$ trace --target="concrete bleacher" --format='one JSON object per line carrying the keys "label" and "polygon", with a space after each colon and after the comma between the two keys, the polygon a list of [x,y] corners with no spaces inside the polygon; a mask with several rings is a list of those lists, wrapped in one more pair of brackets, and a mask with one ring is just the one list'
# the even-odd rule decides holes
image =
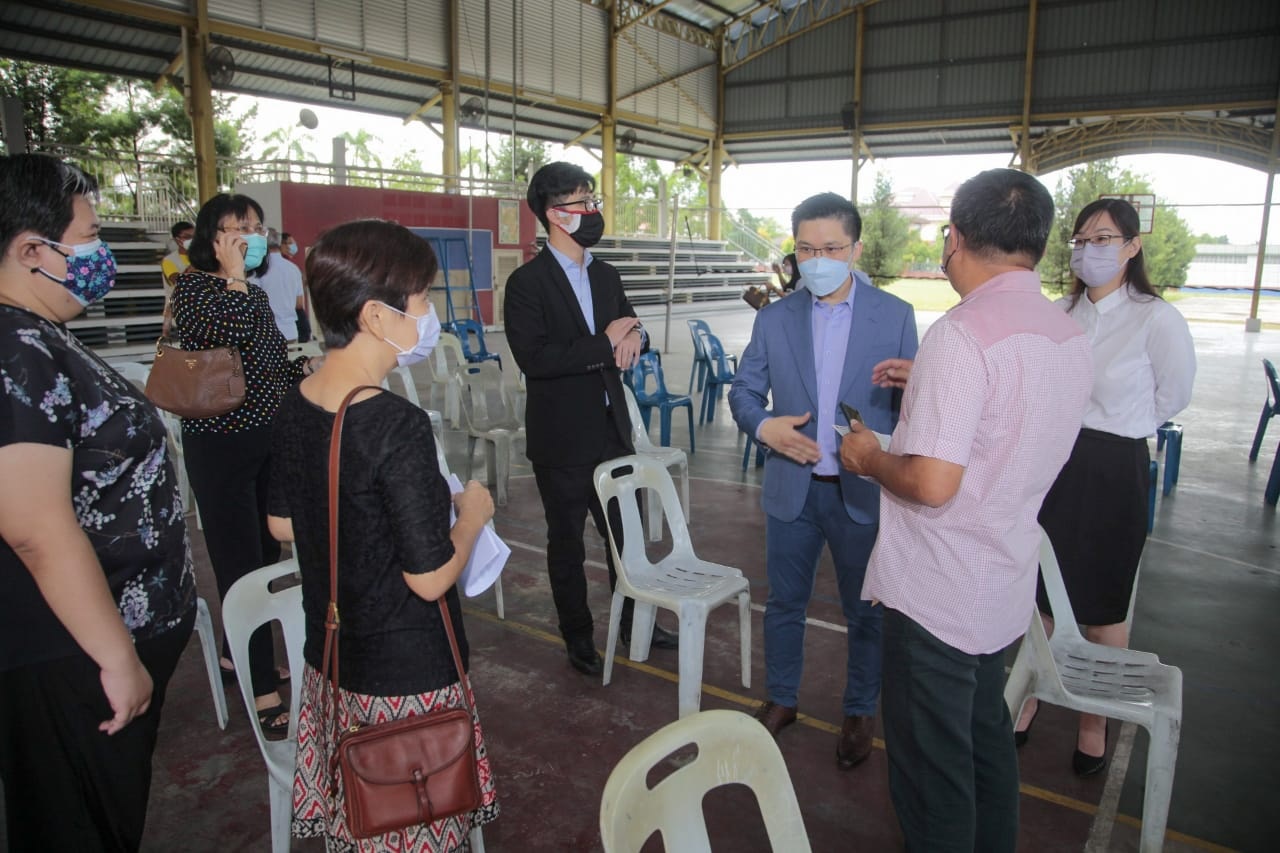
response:
{"label": "concrete bleacher", "polygon": [[680,240],[673,259],[668,240],[657,238],[605,236],[591,251],[595,257],[607,262],[618,270],[632,305],[664,304],[667,298],[669,273],[674,268],[672,303],[737,301],[748,286],[765,284],[770,274],[757,269],[754,261],[746,259],[723,242],[707,240]]}

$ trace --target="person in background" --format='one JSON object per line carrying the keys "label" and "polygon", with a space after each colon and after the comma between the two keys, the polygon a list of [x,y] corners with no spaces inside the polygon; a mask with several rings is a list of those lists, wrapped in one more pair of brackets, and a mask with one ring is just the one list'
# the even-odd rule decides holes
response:
{"label": "person in background", "polygon": [[[1147,277],[1137,210],[1123,199],[1100,199],[1084,207],[1075,220],[1070,265],[1075,276],[1073,291],[1057,303],[1086,331],[1091,342],[1095,378],[1082,425],[1067,462],[1046,497],[1039,518],[1054,547],[1076,619],[1090,641],[1119,648],[1127,647],[1129,602],[1147,535],[1149,464],[1148,437],[1189,403],[1196,369],[1194,344],[1183,314],[1159,297]],[[1091,776],[1104,769],[1107,731],[1104,717],[1081,714],[1072,765],[1077,775]],[[1033,696],[1024,706],[1014,738],[1019,747],[1025,744],[1039,704]],[[1052,633],[1054,623],[1042,581],[1038,587],[1038,602],[1047,633]]]}
{"label": "person in background", "polygon": [[110,292],[117,272],[111,250],[100,240],[95,180],[73,166],[43,155],[0,156],[0,435],[0,704],[0,773],[9,850],[135,851],[142,840],[151,780],[151,764],[168,684],[195,625],[196,593],[188,535],[164,425],[151,402],[69,332],[65,324]]}
{"label": "person in background", "polygon": [[[405,366],[429,357],[441,330],[426,293],[438,266],[430,245],[395,223],[366,219],[337,226],[319,239],[306,261],[317,313],[325,329],[327,358],[320,371],[286,393],[275,421],[269,526],[278,539],[294,542],[301,572],[306,623],[305,657],[293,802],[293,835],[328,839],[328,849],[356,849],[346,823],[341,792],[331,791],[334,719],[339,730],[463,705],[462,687],[437,603],[442,597],[448,607],[465,667],[469,654],[456,582],[484,525],[493,516],[493,500],[484,486],[472,480],[452,501],[458,521],[450,527],[451,492],[439,469],[430,419],[424,411],[394,394],[368,388],[356,397],[344,417],[339,485],[340,696],[337,708],[322,676],[329,583],[328,455],[336,412],[349,392],[363,385],[377,385],[397,364]],[[385,834],[359,843],[359,850],[442,851],[458,849],[474,827],[497,818],[496,792],[478,716],[472,701],[483,804],[476,812]]]}
{"label": "person in background", "polygon": [[[267,234],[259,204],[248,196],[220,194],[208,200],[199,212],[189,252],[192,267],[179,277],[172,302],[181,348],[194,351],[232,345],[239,349],[245,374],[246,398],[240,407],[217,417],[182,420],[183,449],[188,478],[199,509],[210,560],[222,596],[242,575],[279,560],[280,546],[267,529],[266,508],[272,421],[285,391],[319,366],[320,358],[288,360],[285,340],[276,324],[267,295],[249,276],[260,277],[268,269]],[[251,673],[235,673],[224,643],[222,666],[225,678],[251,677],[261,727],[270,739],[287,735],[288,715],[277,690],[279,677],[289,674],[276,669],[270,626],[256,630],[250,642]]]}
{"label": "person in background", "polygon": [[[547,523],[547,567],[560,628],[571,666],[587,675],[599,675],[604,665],[593,641],[593,620],[587,598],[584,535],[585,519],[590,513],[602,537],[609,533],[593,484],[594,469],[601,462],[634,452],[620,371],[632,368],[648,340],[625,294],[618,271],[589,253],[605,229],[591,175],[576,165],[560,162],[541,167],[529,183],[527,204],[549,234],[545,248],[510,276],[505,293],[505,323],[512,353],[527,382],[527,454],[532,464]],[[653,647],[675,648],[678,636],[654,624]],[[630,638],[633,601],[626,600],[620,636]],[[611,554],[606,550],[611,590],[617,580]],[[621,530],[620,514],[610,507],[614,530]]]}
{"label": "person in background", "polygon": [[176,285],[177,276],[189,267],[188,246],[194,234],[194,227],[191,222],[179,221],[172,226],[171,233],[176,249],[162,259],[162,269],[165,297],[162,331],[163,337],[169,337],[172,325],[171,297],[173,289]]}
{"label": "person in background", "polygon": [[909,853],[1014,853],[1018,840],[1019,781],[1010,715],[1003,698],[1005,649],[1025,632],[1032,616],[1040,532],[1035,517],[1079,427],[1093,378],[1088,339],[1077,325],[1043,296],[1036,271],[1053,221],[1053,198],[1034,177],[1013,169],[994,169],[971,178],[956,190],[944,239],[943,271],[962,300],[928,328],[906,382],[900,420],[886,453],[868,428],[854,421],[841,446],[841,464],[855,474],[872,477],[882,485],[881,532],[868,566],[863,598],[884,603],[883,712],[890,794]]}
{"label": "person in background", "polygon": [[864,573],[879,526],[880,488],[841,470],[838,457],[839,436],[833,427],[847,423],[839,408],[842,403],[854,406],[871,428],[887,435],[897,422],[900,392],[872,384],[873,366],[886,357],[914,359],[918,343],[912,306],[872,285],[854,266],[862,251],[860,215],[853,204],[835,193],[823,193],[804,200],[791,215],[805,289],[759,312],[729,392],[730,410],[741,429],[771,451],[766,462],[762,505],[766,515],[766,560],[769,589],[764,618],[767,698],[755,715],[773,735],[796,720],[803,665],[806,611],[812,594],[823,544],[830,549],[847,629],[846,681],[842,699],[843,722],[835,753],[838,767],[850,770],[871,753],[880,684],[881,609],[861,600]]}
{"label": "person in background", "polygon": [[295,264],[286,261],[282,256],[282,241],[280,233],[274,228],[267,228],[267,246],[270,259],[276,262],[267,264],[265,270],[254,275],[254,282],[266,292],[276,324],[286,342],[295,342],[298,338],[297,316],[305,310],[305,304],[301,272]]}
{"label": "person in background", "polygon": [[[298,343],[309,343],[312,339],[312,329],[308,310],[306,304],[306,290],[304,281],[304,305],[297,310],[296,315],[298,334],[297,339]],[[301,269],[303,260],[299,257],[299,248],[297,243],[289,232],[281,232],[281,252],[282,256]]]}

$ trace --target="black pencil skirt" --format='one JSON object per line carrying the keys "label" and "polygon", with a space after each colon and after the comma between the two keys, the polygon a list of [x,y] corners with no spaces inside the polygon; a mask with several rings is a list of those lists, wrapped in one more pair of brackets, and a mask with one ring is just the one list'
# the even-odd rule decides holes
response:
{"label": "black pencil skirt", "polygon": [[[1080,432],[1069,458],[1045,499],[1038,517],[1055,550],[1077,623],[1086,625],[1107,625],[1125,622],[1135,577],[1146,539],[1150,457],[1146,439],[1133,439],[1086,428]],[[1041,612],[1052,613],[1042,580],[1038,581],[1037,602]]]}

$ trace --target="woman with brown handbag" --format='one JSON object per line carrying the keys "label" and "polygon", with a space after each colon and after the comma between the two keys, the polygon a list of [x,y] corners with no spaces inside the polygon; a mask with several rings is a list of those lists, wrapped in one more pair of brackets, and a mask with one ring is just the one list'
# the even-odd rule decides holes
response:
{"label": "woman with brown handbag", "polygon": [[[184,459],[220,596],[245,574],[279,560],[280,548],[266,528],[266,496],[272,421],[284,392],[313,370],[319,359],[288,360],[286,344],[275,323],[266,293],[249,279],[267,268],[267,245],[260,204],[247,196],[220,194],[207,201],[199,211],[188,252],[191,268],[178,276],[171,304],[182,350],[204,350],[229,347],[238,349],[245,376],[245,402],[222,416],[182,419]],[[287,736],[288,714],[277,688],[288,671],[275,668],[272,632],[265,627],[255,632],[250,643],[251,673],[234,673],[224,642],[222,665],[226,681],[249,676],[256,700],[258,723],[270,740]]]}
{"label": "woman with brown handbag", "polygon": [[[285,395],[275,422],[269,525],[276,538],[293,542],[301,569],[306,620],[305,667],[298,724],[298,759],[295,773],[293,835],[326,838],[327,850],[449,851],[461,846],[473,828],[497,817],[496,794],[474,701],[466,703],[438,601],[444,598],[465,667],[467,645],[455,584],[485,523],[493,516],[493,502],[487,490],[473,480],[453,500],[437,465],[434,436],[427,413],[400,397],[374,388],[359,392],[345,414],[340,453],[337,598],[340,613],[339,694],[335,702],[322,676],[329,580],[328,456],[335,415],[347,394],[363,386],[377,386],[392,368],[425,359],[438,339],[439,326],[426,294],[438,264],[429,244],[399,225],[375,219],[340,225],[321,237],[306,260],[314,310],[324,331],[328,358],[319,370]],[[478,810],[365,838],[354,838],[330,761],[337,747],[333,731],[377,724],[470,704],[474,720],[474,743],[482,804]],[[450,528],[450,506],[458,519]]]}

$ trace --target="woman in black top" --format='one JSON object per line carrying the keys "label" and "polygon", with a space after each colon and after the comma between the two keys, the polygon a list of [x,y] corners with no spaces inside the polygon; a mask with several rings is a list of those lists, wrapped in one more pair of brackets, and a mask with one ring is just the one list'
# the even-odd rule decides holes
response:
{"label": "woman in black top", "polygon": [[166,686],[193,628],[196,594],[184,517],[163,423],[153,406],[128,382],[84,346],[63,325],[112,289],[116,271],[110,250],[98,237],[95,182],[77,168],[37,154],[0,158],[0,521],[0,777],[3,781],[8,842],[12,850],[137,850],[143,832],[155,742]]}
{"label": "woman in black top", "polygon": [[[288,361],[286,343],[276,326],[266,293],[248,279],[248,275],[265,271],[268,262],[261,206],[247,196],[220,194],[209,200],[199,212],[189,249],[190,269],[178,277],[171,303],[182,349],[201,350],[230,345],[239,348],[246,379],[246,399],[239,408],[219,417],[182,420],[184,458],[220,595],[245,574],[279,560],[281,550],[266,528],[266,498],[271,424],[285,390],[312,371],[314,359]],[[275,668],[272,636],[268,627],[258,629],[250,640],[250,671],[260,724],[268,738],[283,738],[287,733],[288,717],[277,689],[280,673]],[[226,679],[234,677],[224,641],[223,666]]]}
{"label": "woman in black top", "polygon": [[[328,850],[358,849],[346,825],[341,792],[330,792],[331,714],[343,730],[354,712],[367,724],[463,705],[461,686],[436,601],[446,598],[465,667],[468,651],[455,582],[467,562],[478,533],[494,512],[488,490],[473,480],[452,501],[458,521],[450,527],[450,488],[439,472],[431,424],[426,412],[391,393],[367,390],[356,397],[344,420],[339,489],[338,605],[342,618],[339,650],[340,700],[334,708],[321,677],[326,611],[329,596],[328,449],[336,410],[349,391],[363,385],[377,386],[392,368],[426,358],[441,331],[426,295],[438,265],[429,244],[397,224],[368,219],[339,226],[320,238],[306,262],[315,313],[324,331],[328,357],[317,373],[286,394],[275,423],[269,525],[278,539],[292,541],[301,567],[306,624],[305,669],[298,728],[298,759],[295,773],[293,834],[300,837],[325,836]],[[358,842],[359,850],[447,851],[459,848],[473,827],[497,817],[496,796],[477,716],[477,756],[484,804],[479,811]]]}

